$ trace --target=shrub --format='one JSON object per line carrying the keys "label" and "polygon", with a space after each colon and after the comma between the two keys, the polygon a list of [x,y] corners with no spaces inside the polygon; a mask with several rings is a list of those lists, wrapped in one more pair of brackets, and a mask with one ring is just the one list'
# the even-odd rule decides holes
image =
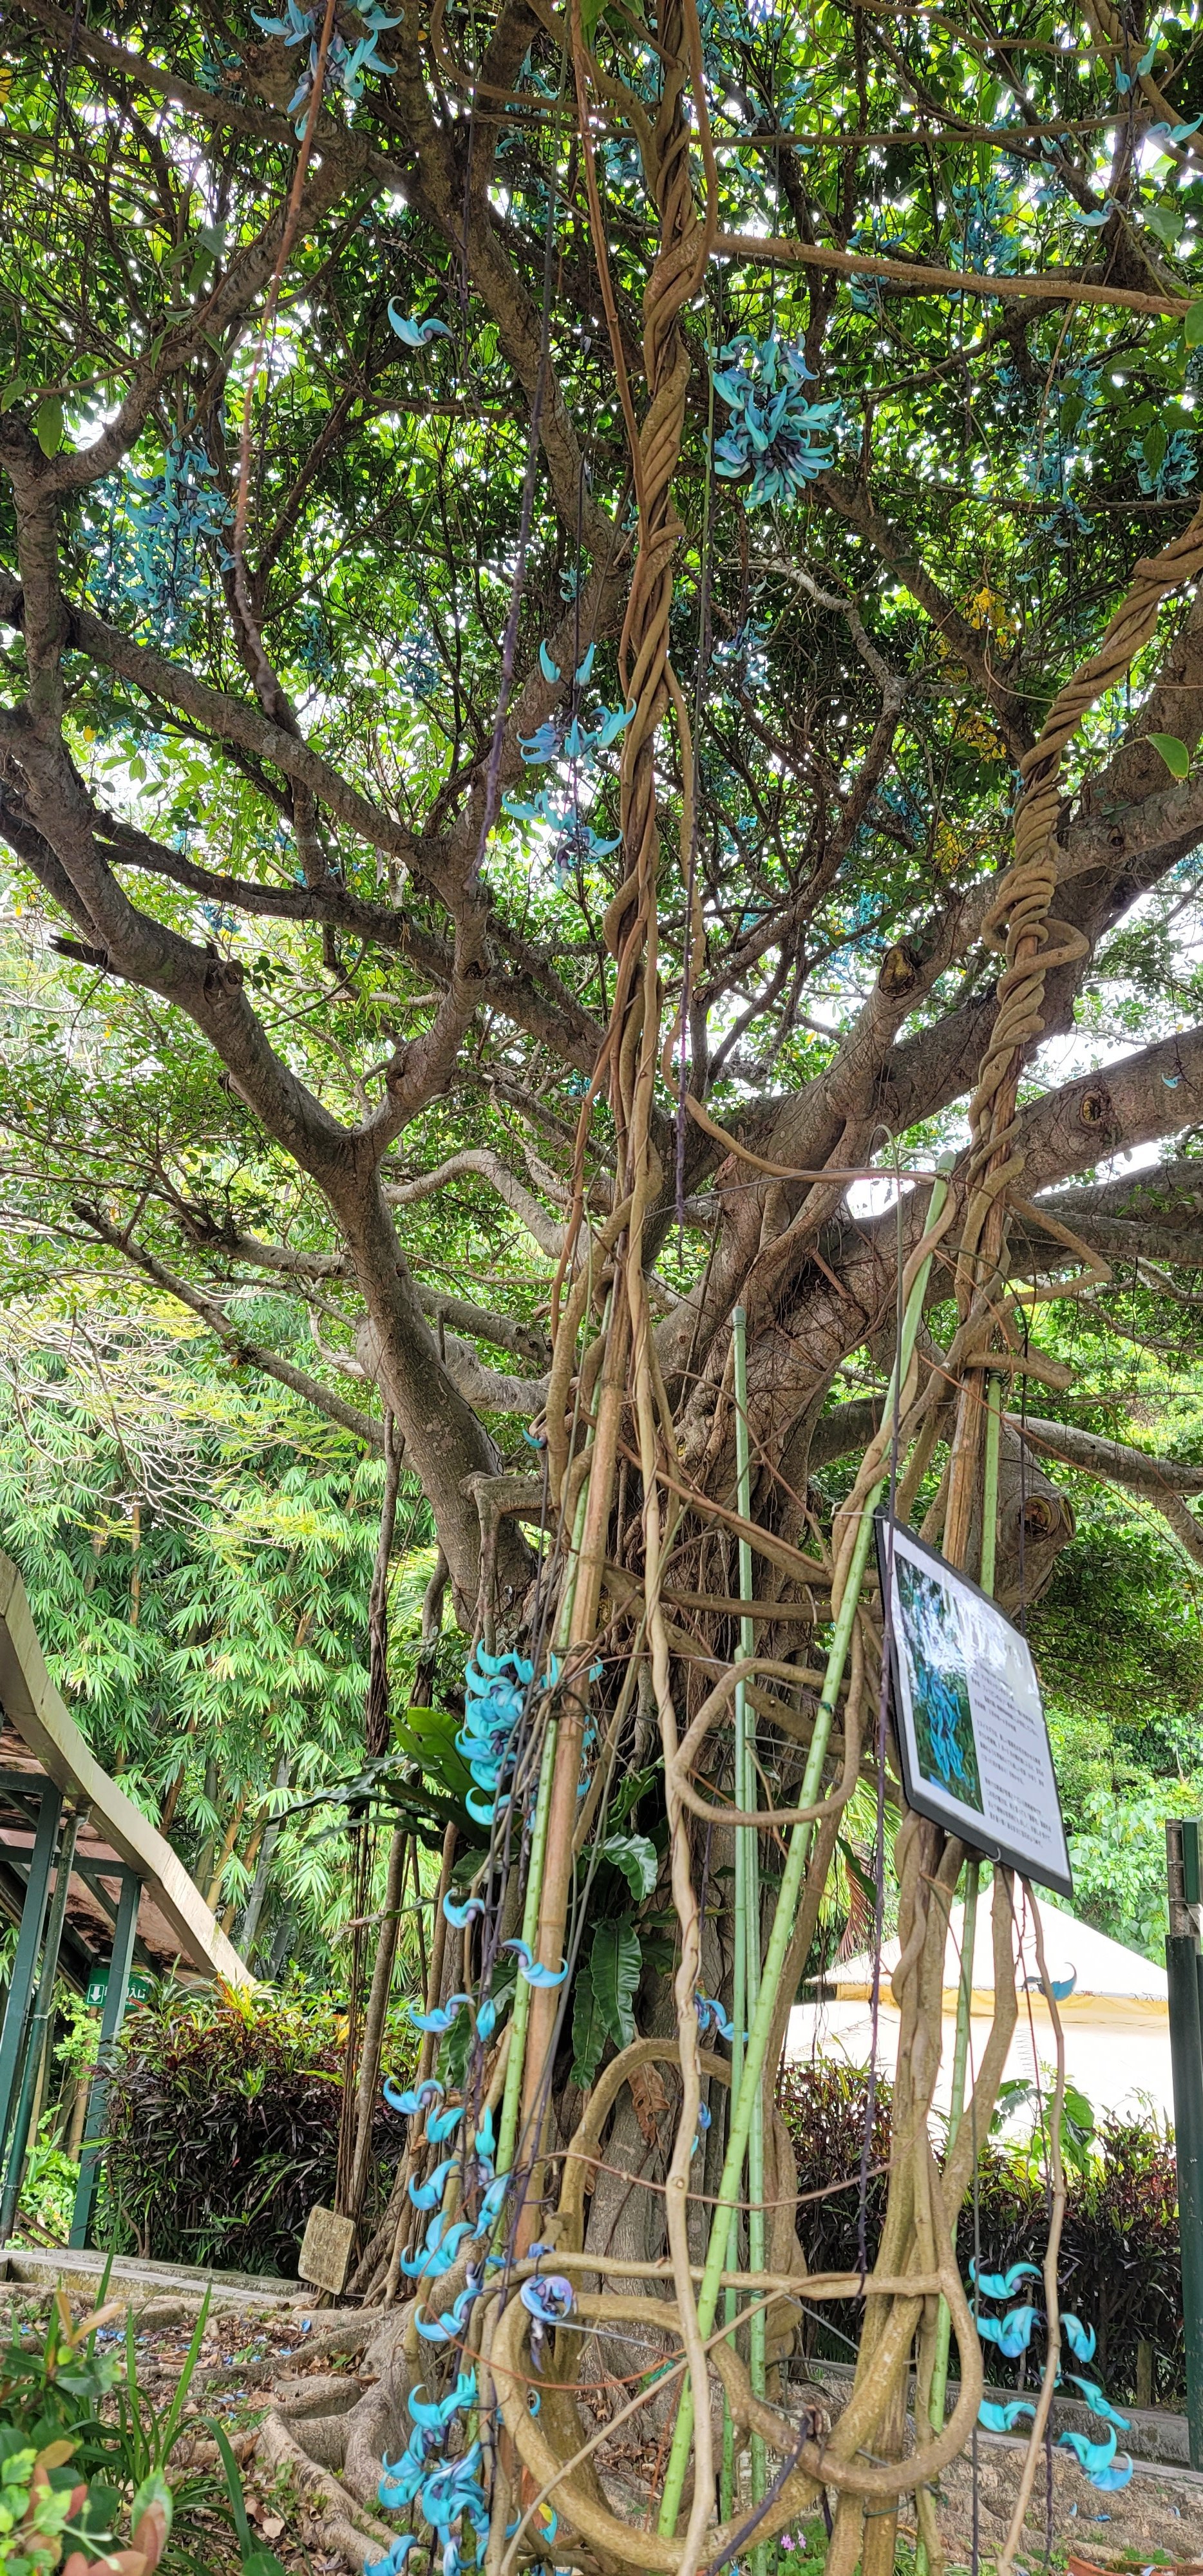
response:
{"label": "shrub", "polygon": [[133,2319],[127,2316],[123,2354],[114,2347],[118,2301],[73,2324],[65,2294],[58,2292],[43,2345],[14,2323],[7,2348],[0,2347],[0,2571],[6,2576],[97,2576],[127,2562],[166,2576],[203,2576],[227,2556],[221,2525],[228,2521],[224,2498],[211,2473],[174,2465],[173,2456],[185,2427],[184,2408],[207,2317],[204,2303],[175,2392],[161,2412],[138,2385]]}
{"label": "shrub", "polygon": [[[109,2091],[104,2234],[116,2250],[137,2250],[143,2257],[295,2277],[300,2240],[311,2205],[332,2198],[336,2169],[345,2022],[327,2001],[218,1990],[195,1997],[167,1984],[127,2018]],[[381,2104],[374,2143],[377,2189],[398,2153],[402,2123]],[[403,2040],[387,2061],[395,2072],[410,2052]]]}
{"label": "shrub", "polygon": [[[1063,2301],[1097,2331],[1097,2375],[1119,2402],[1135,2397],[1138,2344],[1149,2344],[1154,2356],[1154,2397],[1161,2403],[1183,2402],[1185,2373],[1176,2173],[1172,2132],[1152,2116],[1102,2121],[1089,2152],[1067,2170],[1067,2201],[1061,2241],[1060,2283]],[[796,2151],[801,2194],[822,2190],[843,2175],[850,2187],[803,2204],[798,2229],[811,2269],[854,2270],[861,2260],[859,2175],[866,2110],[867,2073],[835,2060],[785,2068],[777,2098]],[[958,2253],[963,2279],[979,2242],[983,2269],[1006,2269],[1014,2260],[1042,2263],[1048,2232],[1048,2196],[1041,2163],[1031,2143],[989,2137],[979,2158],[977,2184],[958,2218]],[[808,2350],[845,2358],[857,2326],[858,2309],[824,2302],[824,2323],[807,2319]],[[865,2195],[865,2249],[872,2262],[884,2212],[887,2177],[871,2174]],[[879,2077],[871,2167],[887,2155],[887,2115],[893,2087]],[[1006,2376],[1006,2366],[986,2347],[987,2377]]]}

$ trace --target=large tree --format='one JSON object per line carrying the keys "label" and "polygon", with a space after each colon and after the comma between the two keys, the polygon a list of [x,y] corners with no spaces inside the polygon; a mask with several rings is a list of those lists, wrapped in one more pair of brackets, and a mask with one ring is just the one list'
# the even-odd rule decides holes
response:
{"label": "large tree", "polygon": [[[542,1616],[537,1540],[591,1483],[577,1613],[621,1672],[660,1580],[649,1495],[658,1478],[677,1551],[665,1660],[617,1710],[639,1763],[694,1662],[734,1651],[732,1310],[745,1308],[758,1574],[781,1614],[759,1637],[782,1687],[757,1699],[787,1803],[809,1684],[789,1695],[831,1510],[823,1473],[876,1433],[905,1264],[923,1235],[929,1191],[890,1179],[954,1149],[953,1213],[976,1204],[964,1117],[1001,1025],[996,902],[1019,780],[1043,808],[1047,972],[1012,1055],[1010,1279],[1073,1277],[1099,1318],[1124,1272],[1188,1301],[1203,1248],[1193,1131],[1203,1099],[1189,907],[1203,822],[1203,626],[1193,512],[1196,307],[1188,280],[1203,193],[1189,30],[1140,28],[1093,0],[1068,32],[1039,12],[883,15],[826,4],[808,23],[741,7],[442,9],[289,8],[279,20],[137,6],[110,19],[23,0],[10,17],[3,268],[0,820],[32,974],[53,946],[93,1048],[59,1007],[53,1045],[8,1080],[13,1205],[96,1243],[193,1307],[230,1348],[377,1446],[391,1414],[432,1512],[460,1624],[504,1643]],[[1042,1467],[1059,1435],[1005,1428],[998,1589],[1010,1605],[1036,1592],[1073,1522]],[[949,1258],[934,1265],[921,1343],[935,1527],[960,1359]],[[246,1337],[239,1294],[268,1277],[307,1315],[314,1356]],[[1142,556],[1161,566],[1072,704],[1056,697],[1137,589]],[[1070,1459],[1139,1484],[1140,1461],[1077,1430]],[[1158,1471],[1182,1544],[1199,1549],[1191,1513]],[[552,2006],[536,1994],[532,2033],[552,2047]]]}

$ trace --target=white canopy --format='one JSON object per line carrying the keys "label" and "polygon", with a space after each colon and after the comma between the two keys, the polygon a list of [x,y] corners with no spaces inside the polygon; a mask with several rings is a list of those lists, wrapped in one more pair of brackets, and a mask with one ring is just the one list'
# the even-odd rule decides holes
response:
{"label": "white canopy", "polygon": [[[1046,1962],[1065,2036],[1067,2078],[1088,2097],[1099,2115],[1133,2110],[1149,2102],[1168,2120],[1173,2116],[1167,1981],[1164,1970],[1043,1898],[1039,1898]],[[874,2045],[872,1955],[866,1952],[832,1966],[790,2018],[786,2055],[794,2061],[835,2055],[858,2067],[867,2064]],[[1038,1986],[1040,1972],[1030,1912],[1017,1892],[1015,1938],[1022,2005],[1005,2072],[1009,2078],[1045,2079],[1055,2060],[1056,2044],[1049,2006]],[[973,1962],[970,2037],[971,2066],[979,2058],[994,2008],[992,1897],[987,1895],[979,1907]],[[935,2104],[947,2108],[964,1925],[963,1907],[951,1908],[945,1958],[943,2052]],[[883,1944],[876,2024],[876,2059],[887,2073],[896,2063],[900,2018],[889,1981],[900,1952],[895,1938]]]}
{"label": "white canopy", "polygon": [[[1166,1971],[1045,1899],[1038,1898],[1048,1973],[1056,1988],[1073,1979],[1072,1991],[1064,2003],[1079,2006],[1090,1997],[1168,2004]],[[864,1952],[846,1962],[837,1962],[822,1981],[826,1992],[850,1999],[871,1994],[873,1967],[871,1954]],[[974,1949],[973,1986],[976,1993],[993,1994],[994,1980],[991,1902],[989,1897],[980,1905]],[[945,1990],[954,1997],[958,1986],[964,1929],[964,1908],[958,1903],[951,1908],[945,1960]],[[1032,1919],[1017,1895],[1017,1948],[1022,1954],[1023,1972],[1034,1985],[1040,1974]],[[897,1938],[883,1944],[881,1990],[888,1995],[890,1975],[900,1955]]]}

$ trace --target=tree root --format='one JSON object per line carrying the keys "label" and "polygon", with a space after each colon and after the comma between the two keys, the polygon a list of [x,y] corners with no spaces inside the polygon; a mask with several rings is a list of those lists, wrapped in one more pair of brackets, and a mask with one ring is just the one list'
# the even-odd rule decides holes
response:
{"label": "tree root", "polygon": [[266,2471],[292,2479],[308,2508],[323,2548],[339,2552],[349,2567],[359,2571],[389,2554],[396,2534],[357,2505],[341,2483],[322,2462],[315,2459],[308,2445],[314,2429],[307,2425],[305,2446],[276,2405],[272,2407],[259,2427],[256,2446],[258,2458]]}

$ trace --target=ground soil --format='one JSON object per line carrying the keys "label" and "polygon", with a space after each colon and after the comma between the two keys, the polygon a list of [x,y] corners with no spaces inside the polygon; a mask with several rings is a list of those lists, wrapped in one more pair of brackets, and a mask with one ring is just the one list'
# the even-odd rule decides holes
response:
{"label": "ground soil", "polygon": [[[207,2441],[205,2419],[220,2421],[242,2462],[248,2515],[257,2537],[276,2554],[290,2576],[336,2576],[343,2562],[323,2552],[300,2498],[256,2474],[252,2438],[272,2380],[297,2381],[338,2367],[337,2357],[307,2363],[307,2345],[323,2328],[322,2310],[297,2306],[218,2317],[206,2327],[184,2416],[188,2434],[199,2443]],[[1067,2554],[1102,2567],[1130,2552],[1133,2567],[1156,2551],[1172,2562],[1203,2561],[1203,2475],[1139,2465],[1128,2487],[1100,2496],[1068,2453],[1054,2451],[1051,2531],[1044,2459],[1037,2470],[1018,2567],[1031,2571],[1064,2568]],[[950,2466],[940,2482],[937,2511],[951,2569],[970,2569],[976,2563],[987,2576],[1005,2536],[1016,2496],[1024,2445],[980,2435],[976,2463],[967,2455]],[[135,2343],[140,2397],[155,2412],[166,2409],[178,2382],[196,2322],[196,2302],[181,2296],[156,2299],[136,2318]],[[619,2442],[613,2461],[601,2453],[602,2476],[617,2505],[636,2516],[650,2504],[656,2447]],[[238,2576],[240,2562],[217,2477],[213,2485],[213,2509],[193,2518],[193,2560],[202,2560],[204,2576]],[[33,2334],[46,2325],[49,2293],[24,2292],[0,2304],[0,2340],[7,2340],[10,2320]],[[898,2568],[912,2568],[915,2533],[903,2504]],[[801,2556],[816,2554],[817,2530],[798,2535]],[[115,2343],[124,2343],[124,2324],[105,2329]]]}
{"label": "ground soil", "polygon": [[[1137,2468],[1128,2487],[1103,2495],[1092,2487],[1070,2454],[1054,2452],[1051,2534],[1044,2460],[1038,2467],[1017,2564],[1035,2570],[1044,2566],[1046,2547],[1063,2559],[1065,2551],[1103,2565],[1124,2553],[1164,2552],[1173,2562],[1203,2560],[1203,2476],[1161,2468]],[[1006,2535],[1017,2493],[1024,2446],[986,2437],[979,2439],[976,2475],[978,2537],[982,2567],[987,2569]],[[975,2474],[972,2459],[962,2456],[941,2479],[940,2525],[951,2565],[972,2566]]]}

